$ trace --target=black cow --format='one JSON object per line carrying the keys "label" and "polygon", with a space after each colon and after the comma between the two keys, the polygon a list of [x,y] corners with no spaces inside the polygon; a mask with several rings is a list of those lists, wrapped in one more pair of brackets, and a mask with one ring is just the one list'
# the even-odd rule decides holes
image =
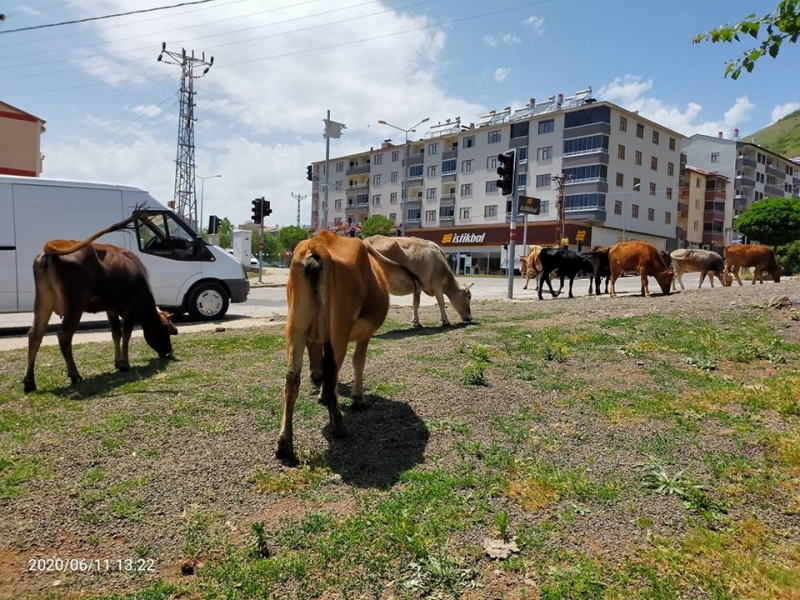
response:
{"label": "black cow", "polygon": [[[574,279],[581,270],[592,274],[593,270],[592,261],[586,256],[570,250],[555,247],[542,249],[539,257],[542,267],[542,281],[546,282],[553,297],[559,295],[563,289],[565,276],[569,278],[569,297],[574,298],[572,291]],[[550,279],[550,272],[558,270],[560,281],[559,291],[554,293]],[[540,283],[538,294],[539,299],[542,299],[542,287]]]}
{"label": "black cow", "polygon": [[608,253],[608,247],[594,246],[591,251],[582,253],[591,261],[592,267],[589,290],[589,295],[600,295],[600,283],[602,278],[605,277],[605,293],[608,294],[608,289],[610,278],[610,265]]}

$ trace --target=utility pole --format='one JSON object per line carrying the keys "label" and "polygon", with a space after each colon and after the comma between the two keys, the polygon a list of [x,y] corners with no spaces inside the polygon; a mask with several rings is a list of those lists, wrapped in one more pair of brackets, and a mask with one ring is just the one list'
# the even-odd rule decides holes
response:
{"label": "utility pole", "polygon": [[[180,66],[182,71],[180,87],[180,106],[174,196],[172,208],[199,232],[201,225],[198,220],[195,181],[195,172],[194,111],[195,106],[193,81],[207,74],[214,61],[213,56],[207,62],[203,51],[201,58],[196,58],[193,49],[189,55],[183,47],[180,53],[166,50],[166,44],[164,41],[157,61]],[[194,68],[205,67],[200,75],[195,75]]]}
{"label": "utility pole", "polygon": [[[342,123],[330,120],[330,110],[328,110],[326,119],[324,119],[325,127],[323,135],[326,141],[325,175],[324,180],[324,193],[323,208],[322,212],[323,216],[323,221],[322,228],[328,230],[328,206],[329,190],[331,182],[329,165],[330,161],[330,138],[337,139],[341,137],[343,129],[346,129],[346,125]],[[299,216],[298,218],[298,226],[299,224]]]}
{"label": "utility pole", "polygon": [[301,215],[301,201],[305,199],[307,195],[291,193],[292,197],[297,200],[297,226],[300,227]]}
{"label": "utility pole", "polygon": [[564,236],[565,217],[564,194],[564,189],[565,177],[563,173],[559,175],[553,175],[552,180],[556,183],[557,195],[556,207],[557,211],[556,236],[556,245],[560,247]]}

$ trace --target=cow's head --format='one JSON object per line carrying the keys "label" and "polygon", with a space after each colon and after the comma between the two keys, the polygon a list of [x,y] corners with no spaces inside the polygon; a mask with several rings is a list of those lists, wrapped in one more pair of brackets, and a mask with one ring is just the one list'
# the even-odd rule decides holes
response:
{"label": "cow's head", "polygon": [[665,295],[669,295],[671,290],[672,283],[675,276],[674,271],[670,270],[665,270],[657,273],[655,277],[662,291]]}
{"label": "cow's head", "polygon": [[723,286],[728,287],[732,285],[734,279],[731,273],[724,269],[720,275],[722,282]]}
{"label": "cow's head", "polygon": [[143,332],[146,343],[163,359],[169,359],[173,358],[173,349],[170,336],[178,334],[178,330],[171,321],[171,315],[163,311],[158,310],[158,320],[154,322],[149,326],[142,323]]}
{"label": "cow's head", "polygon": [[455,293],[449,296],[450,301],[455,309],[461,317],[464,322],[471,322],[472,320],[470,304],[471,300],[471,293],[470,289],[473,284],[460,285]]}
{"label": "cow's head", "polygon": [[525,276],[528,270],[528,261],[527,257],[523,257],[521,256],[519,257],[520,263],[520,271],[522,276]]}
{"label": "cow's head", "polygon": [[783,272],[783,268],[779,265],[776,262],[774,267],[771,271],[771,275],[774,282],[779,283]]}

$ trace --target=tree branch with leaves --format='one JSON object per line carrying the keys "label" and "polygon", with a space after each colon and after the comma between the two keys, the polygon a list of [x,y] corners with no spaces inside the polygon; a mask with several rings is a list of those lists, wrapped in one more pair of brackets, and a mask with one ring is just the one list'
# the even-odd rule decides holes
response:
{"label": "tree branch with leaves", "polygon": [[800,34],[800,0],[781,0],[775,11],[759,18],[754,14],[750,14],[741,21],[733,25],[725,24],[706,33],[699,34],[693,39],[694,44],[709,41],[713,43],[741,41],[740,35],[748,35],[757,40],[761,34],[765,34],[758,46],[744,52],[742,57],[728,62],[726,67],[725,76],[737,80],[743,70],[751,72],[759,59],[766,55],[776,58],[782,45],[785,41],[796,43]]}

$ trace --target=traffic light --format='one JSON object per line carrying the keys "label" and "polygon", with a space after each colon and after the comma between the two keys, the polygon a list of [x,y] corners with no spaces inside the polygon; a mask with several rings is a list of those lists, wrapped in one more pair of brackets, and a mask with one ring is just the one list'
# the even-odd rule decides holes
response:
{"label": "traffic light", "polygon": [[270,206],[270,201],[266,201],[262,199],[263,207],[262,206],[262,211],[263,217],[266,217],[272,214],[272,210]]}
{"label": "traffic light", "polygon": [[307,180],[309,181],[313,181],[312,166],[313,165],[308,165],[307,168]]}
{"label": "traffic light", "polygon": [[212,215],[209,217],[208,234],[219,234],[220,219],[217,215]]}
{"label": "traffic light", "polygon": [[497,173],[500,177],[497,181],[497,185],[503,195],[512,195],[514,190],[514,183],[516,175],[515,170],[515,158],[516,150],[511,150],[499,154],[497,158],[499,165],[497,169]]}
{"label": "traffic light", "polygon": [[252,219],[254,223],[261,224],[263,220],[264,197],[260,198],[257,198],[252,201]]}

